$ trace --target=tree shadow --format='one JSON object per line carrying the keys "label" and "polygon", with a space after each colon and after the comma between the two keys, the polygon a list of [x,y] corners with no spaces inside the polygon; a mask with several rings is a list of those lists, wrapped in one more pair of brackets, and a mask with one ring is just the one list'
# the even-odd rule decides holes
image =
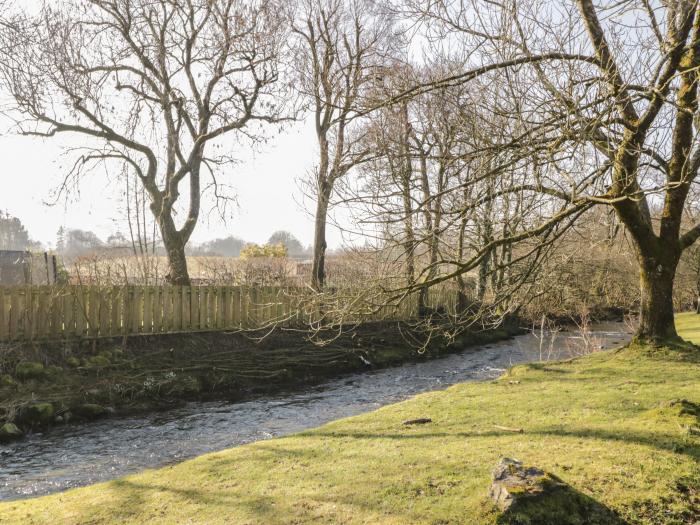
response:
{"label": "tree shadow", "polygon": [[569,430],[558,428],[545,428],[534,430],[525,429],[522,434],[514,434],[508,431],[492,430],[481,432],[431,432],[409,433],[377,433],[321,431],[314,432],[312,435],[338,438],[411,440],[431,438],[439,438],[454,437],[467,439],[472,438],[497,437],[519,435],[526,439],[529,436],[550,436],[587,439],[594,439],[627,443],[647,446],[668,452],[686,455],[700,462],[700,444],[693,442],[681,442],[676,435],[662,433],[629,431],[617,432],[600,429],[587,429]]}

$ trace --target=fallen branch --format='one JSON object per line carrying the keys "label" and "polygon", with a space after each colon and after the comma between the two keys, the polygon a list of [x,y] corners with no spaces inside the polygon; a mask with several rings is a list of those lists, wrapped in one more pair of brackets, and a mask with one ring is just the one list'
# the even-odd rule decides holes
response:
{"label": "fallen branch", "polygon": [[523,433],[525,429],[521,428],[516,428],[497,425],[494,425],[494,428],[501,431],[517,433]]}

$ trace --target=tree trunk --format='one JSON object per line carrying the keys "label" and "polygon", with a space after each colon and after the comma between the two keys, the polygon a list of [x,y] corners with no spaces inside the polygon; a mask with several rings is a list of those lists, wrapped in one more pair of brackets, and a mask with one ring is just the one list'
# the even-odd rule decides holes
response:
{"label": "tree trunk", "polygon": [[325,253],[327,248],[326,235],[326,225],[328,209],[328,205],[330,197],[330,191],[323,187],[318,196],[315,219],[313,257],[311,281],[313,289],[320,290],[325,286]]}
{"label": "tree trunk", "polygon": [[641,298],[640,305],[640,324],[636,335],[638,339],[655,341],[678,338],[675,327],[673,301],[673,288],[676,269],[678,262],[678,257],[674,255],[667,255],[663,257],[649,257],[643,258],[640,267]]}
{"label": "tree trunk", "polygon": [[160,228],[163,241],[167,253],[168,263],[168,274],[164,277],[169,284],[179,286],[190,286],[191,282],[189,277],[185,252],[185,244],[171,219],[166,219],[159,221]]}

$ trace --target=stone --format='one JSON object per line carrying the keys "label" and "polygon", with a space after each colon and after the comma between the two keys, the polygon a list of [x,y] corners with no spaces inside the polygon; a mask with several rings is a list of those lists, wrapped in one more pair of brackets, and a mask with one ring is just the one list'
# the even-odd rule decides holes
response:
{"label": "stone", "polygon": [[40,427],[47,426],[53,422],[54,414],[54,406],[50,403],[35,403],[37,404],[30,405],[21,410],[20,414],[20,418],[23,423],[31,427]]}
{"label": "stone", "polygon": [[404,425],[408,426],[413,425],[418,425],[427,424],[432,422],[432,419],[428,418],[417,418],[419,419],[415,419],[404,421],[403,424]]}
{"label": "stone", "polygon": [[547,491],[563,485],[554,480],[542,470],[535,467],[526,467],[520,461],[509,458],[503,458],[492,474],[493,481],[489,491],[489,496],[501,511],[506,511],[522,499],[540,495]]}
{"label": "stone", "polygon": [[494,471],[492,484],[489,491],[489,496],[500,512],[495,522],[501,525],[625,525],[626,523],[615,511],[570,486],[557,477],[538,468],[524,465],[516,459],[503,458]]}
{"label": "stone", "polygon": [[74,368],[78,368],[81,364],[80,360],[76,357],[75,356],[71,356],[66,359],[66,363],[69,367]]}
{"label": "stone", "polygon": [[93,368],[100,368],[109,366],[111,363],[109,359],[104,355],[98,355],[89,358],[85,361],[87,366]]}
{"label": "stone", "polygon": [[40,379],[45,378],[47,372],[46,371],[43,364],[38,362],[21,362],[16,365],[15,376],[21,380]]}
{"label": "stone", "polygon": [[85,420],[94,420],[105,416],[109,413],[102,405],[91,403],[85,403],[87,404],[78,405],[71,408],[71,413],[74,418]]}
{"label": "stone", "polygon": [[20,439],[23,437],[23,433],[15,424],[7,422],[0,429],[0,443],[6,443]]}
{"label": "stone", "polygon": [[11,387],[16,386],[16,382],[13,377],[7,374],[2,374],[4,375],[0,375],[0,388],[7,387]]}
{"label": "stone", "polygon": [[46,368],[47,375],[48,374],[54,376],[58,376],[63,374],[64,371],[62,367],[53,365]]}

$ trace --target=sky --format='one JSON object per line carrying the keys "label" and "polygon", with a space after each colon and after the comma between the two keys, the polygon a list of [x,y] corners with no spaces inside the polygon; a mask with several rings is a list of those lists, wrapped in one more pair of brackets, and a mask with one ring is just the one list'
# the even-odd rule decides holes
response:
{"label": "sky", "polygon": [[[306,120],[287,127],[284,131],[253,151],[250,147],[236,144],[236,157],[241,161],[226,171],[225,182],[231,185],[237,204],[224,223],[216,213],[209,213],[212,201],[203,202],[199,223],[190,242],[198,243],[211,239],[233,235],[251,242],[263,243],[275,230],[289,230],[307,246],[313,241],[313,219],[308,210],[313,210],[313,203],[305,197],[298,181],[309,174],[316,162],[317,149],[313,125]],[[103,239],[118,230],[127,232],[122,200],[118,194],[122,188],[104,172],[95,172],[83,181],[79,194],[73,193],[56,201],[56,191],[68,166],[63,150],[77,144],[77,137],[43,139],[19,136],[5,131],[0,137],[0,154],[4,169],[0,208],[19,218],[28,230],[31,237],[49,247],[55,244],[58,227],[92,230]],[[329,224],[328,247],[335,248],[344,244],[341,231]]]}

